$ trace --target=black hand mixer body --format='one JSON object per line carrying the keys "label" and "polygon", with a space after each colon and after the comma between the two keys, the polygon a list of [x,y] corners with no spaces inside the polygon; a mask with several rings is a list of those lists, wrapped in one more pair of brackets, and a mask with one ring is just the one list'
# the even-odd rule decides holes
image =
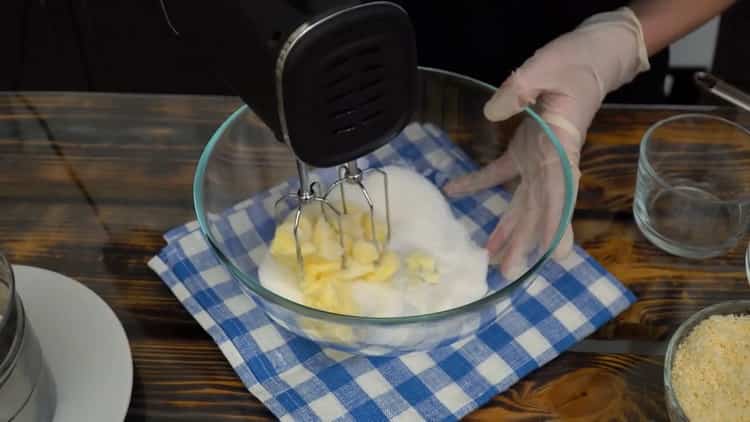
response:
{"label": "black hand mixer body", "polygon": [[206,61],[276,134],[278,139],[288,144],[297,158],[311,166],[326,167],[346,163],[377,149],[398,134],[410,118],[416,99],[417,74],[416,51],[412,27],[407,15],[401,7],[389,2],[358,3],[347,1],[218,0],[214,1],[163,0],[164,9],[169,23],[178,36],[195,49]]}
{"label": "black hand mixer body", "polygon": [[[212,1],[162,0],[163,10],[173,31],[194,49],[264,121],[282,142],[286,143],[296,157],[300,183],[299,191],[290,195],[298,204],[294,219],[294,234],[296,240],[303,207],[313,202],[335,214],[341,235],[341,214],[347,212],[343,184],[352,184],[359,187],[370,209],[373,239],[375,232],[375,206],[362,181],[365,172],[378,172],[385,184],[385,215],[390,239],[390,218],[388,210],[387,175],[380,169],[359,170],[356,159],[381,147],[399,133],[408,122],[416,105],[417,71],[416,47],[412,25],[405,11],[394,3],[382,1],[364,3],[338,0],[287,0],[218,0]],[[308,178],[307,165],[318,167],[341,166],[339,179],[323,194]],[[327,199],[339,187],[341,207],[334,207]],[[298,241],[297,256],[301,269],[304,263]]]}

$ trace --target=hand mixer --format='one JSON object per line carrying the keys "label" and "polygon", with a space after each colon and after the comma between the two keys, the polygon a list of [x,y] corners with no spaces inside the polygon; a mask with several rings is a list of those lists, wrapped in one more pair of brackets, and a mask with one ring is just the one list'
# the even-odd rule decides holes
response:
{"label": "hand mixer", "polygon": [[[290,197],[296,204],[293,229],[298,265],[302,271],[304,262],[299,236],[300,221],[305,207],[310,204],[319,204],[325,215],[330,211],[337,219],[340,247],[344,248],[342,215],[348,212],[344,185],[353,186],[360,190],[369,209],[372,238],[382,256],[384,246],[376,236],[375,205],[363,182],[364,175],[371,172],[382,177],[385,195],[386,243],[391,237],[387,174],[378,168],[360,169],[356,160],[384,145],[400,132],[411,117],[416,101],[417,74],[416,51],[413,30],[406,12],[394,3],[382,1],[364,3],[338,0],[224,0],[210,1],[161,0],[163,11],[172,30],[199,54],[259,116],[290,149],[295,156],[299,180],[299,189],[278,200],[276,205]],[[308,166],[317,167],[339,166],[339,178],[324,192],[317,182],[311,182]],[[341,210],[332,204],[329,198],[336,191],[340,192]]]}

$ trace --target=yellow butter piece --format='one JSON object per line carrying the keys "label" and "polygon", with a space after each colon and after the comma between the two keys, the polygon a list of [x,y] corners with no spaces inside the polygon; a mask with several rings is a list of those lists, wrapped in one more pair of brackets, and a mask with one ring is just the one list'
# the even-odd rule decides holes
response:
{"label": "yellow butter piece", "polygon": [[305,290],[306,298],[305,302],[309,306],[324,310],[330,312],[345,314],[352,314],[356,309],[351,298],[351,292],[348,283],[345,284],[338,280],[330,279],[315,283],[309,283],[315,286],[308,286]]}
{"label": "yellow butter piece", "polygon": [[[300,242],[306,242],[312,240],[313,228],[313,221],[308,217],[303,214],[300,218],[297,233]],[[290,216],[280,227],[287,231],[292,235],[292,240],[294,237],[294,220],[295,216],[293,212]]]}
{"label": "yellow butter piece", "polygon": [[372,263],[378,259],[379,253],[375,245],[371,242],[363,240],[359,240],[354,242],[352,250],[352,256],[353,260],[358,262],[362,264],[368,264]]}
{"label": "yellow butter piece", "polygon": [[[271,244],[270,253],[275,257],[296,257],[297,253],[296,248],[296,244],[293,237],[282,234],[283,235],[275,237]],[[317,250],[316,246],[311,242],[303,242],[300,246],[300,251],[303,256],[315,254]]]}
{"label": "yellow butter piece", "polygon": [[364,264],[352,259],[349,259],[346,266],[338,275],[341,279],[349,281],[362,278],[367,275],[375,271],[375,267],[372,263],[368,263]]}
{"label": "yellow butter piece", "polygon": [[321,216],[314,222],[313,241],[319,255],[324,258],[330,260],[341,259],[339,258],[345,253],[341,246],[339,235],[335,232],[325,218],[326,217]]}
{"label": "yellow butter piece", "polygon": [[321,216],[315,220],[314,224],[313,235],[313,242],[319,246],[334,238],[336,234],[327,221],[325,217]]}
{"label": "yellow butter piece", "polygon": [[411,272],[435,272],[436,268],[435,264],[435,260],[432,256],[428,255],[420,251],[416,251],[411,253],[407,256],[405,260],[407,269]]}
{"label": "yellow butter piece", "polygon": [[354,241],[351,236],[347,235],[349,234],[344,233],[343,238],[344,248],[344,252],[347,256],[351,256],[352,254],[353,249]]}
{"label": "yellow butter piece", "polygon": [[335,308],[334,312],[342,314],[355,314],[357,309],[356,305],[354,303],[351,291],[351,284],[345,281],[337,280],[332,283],[332,287],[337,295]]}
{"label": "yellow butter piece", "polygon": [[[317,253],[317,248],[312,242],[306,241],[308,242],[303,242],[301,245],[301,252],[303,256],[306,256],[311,255]],[[296,249],[294,253],[296,257]]]}
{"label": "yellow butter piece", "polygon": [[290,226],[284,224],[277,226],[274,237],[271,243],[270,252],[273,256],[296,254],[296,245]]}
{"label": "yellow butter piece", "polygon": [[383,282],[390,281],[392,278],[400,268],[400,259],[393,251],[386,251],[381,257],[379,263],[373,272],[365,276],[365,281]]}
{"label": "yellow butter piece", "polygon": [[425,272],[421,274],[420,275],[422,279],[422,280],[426,282],[431,284],[435,284],[439,282],[439,278],[440,276],[438,272]]}
{"label": "yellow butter piece", "polygon": [[[276,256],[281,255],[296,255],[296,244],[294,234],[294,219],[293,217],[276,227],[274,238],[271,243],[270,251],[272,255]],[[303,216],[300,218],[300,222],[297,233],[298,239],[303,250],[303,255],[313,253],[309,246],[304,245],[311,244],[313,227],[310,219]]]}
{"label": "yellow butter piece", "polygon": [[[293,232],[290,226],[284,224],[277,227],[275,236],[271,243],[270,252],[278,264],[292,271],[297,272],[299,268],[298,267],[296,244],[293,236]],[[308,257],[316,253],[317,249],[312,242],[307,241],[300,244],[300,247],[303,258]]]}
{"label": "yellow butter piece", "polygon": [[428,283],[434,284],[439,282],[439,273],[437,269],[434,257],[431,256],[420,251],[415,251],[408,255],[405,260],[407,270],[412,277]]}
{"label": "yellow butter piece", "polygon": [[328,260],[316,255],[312,255],[304,258],[304,282],[313,282],[321,280],[331,276],[341,269],[341,260]]}
{"label": "yellow butter piece", "polygon": [[317,307],[330,312],[334,312],[338,309],[339,303],[338,294],[337,296],[336,291],[329,283],[320,293],[317,299]]}
{"label": "yellow butter piece", "polygon": [[[277,228],[274,238],[271,243],[270,252],[279,263],[298,275],[300,288],[306,305],[319,309],[342,314],[357,314],[357,309],[351,290],[352,280],[362,280],[376,282],[386,282],[391,280],[401,267],[400,257],[392,251],[386,251],[381,257],[377,245],[373,240],[370,214],[356,207],[349,206],[348,213],[341,216],[341,234],[338,225],[339,220],[330,214],[326,220],[324,213],[310,212],[299,219],[298,238],[303,258],[303,269],[300,275],[297,259],[293,215]],[[348,337],[352,333],[316,327],[326,337]],[[376,238],[383,243],[387,235],[386,225],[376,220]],[[341,266],[344,260],[347,266]]]}

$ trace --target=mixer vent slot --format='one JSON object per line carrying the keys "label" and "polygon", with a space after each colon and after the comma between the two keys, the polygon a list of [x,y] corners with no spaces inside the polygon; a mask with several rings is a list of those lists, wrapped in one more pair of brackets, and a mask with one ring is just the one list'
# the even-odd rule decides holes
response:
{"label": "mixer vent slot", "polygon": [[382,81],[383,80],[379,78],[377,79],[373,79],[363,82],[360,86],[360,90],[364,91],[372,88],[379,85]]}
{"label": "mixer vent slot", "polygon": [[329,119],[337,120],[351,116],[359,109],[372,106],[376,102],[382,98],[381,92],[376,94],[368,97],[351,107],[336,110],[328,114]]}
{"label": "mixer vent slot", "polygon": [[337,135],[343,135],[354,131],[357,129],[358,125],[351,125],[349,126],[341,127],[334,129],[334,134]]}
{"label": "mixer vent slot", "polygon": [[364,126],[371,124],[384,115],[386,111],[382,109],[382,101],[386,89],[385,82],[386,66],[380,62],[381,47],[376,43],[381,40],[372,38],[344,43],[340,50],[332,52],[328,59],[322,63],[321,70],[322,82],[329,94],[325,99],[326,106],[328,110],[327,117],[331,125],[332,133],[336,135],[344,135]]}
{"label": "mixer vent slot", "polygon": [[380,52],[380,48],[376,46],[368,46],[370,47],[365,47],[359,50],[353,54],[353,57],[362,57],[371,55],[376,54]]}
{"label": "mixer vent slot", "polygon": [[383,115],[383,111],[379,109],[377,109],[367,114],[362,117],[361,122],[362,125],[366,125],[368,124],[382,115]]}
{"label": "mixer vent slot", "polygon": [[326,66],[325,71],[330,72],[334,71],[339,68],[343,66],[353,58],[344,54],[341,54]]}
{"label": "mixer vent slot", "polygon": [[335,94],[326,98],[326,101],[331,105],[349,100],[352,97],[356,95],[367,95],[367,91],[374,91],[382,85],[383,81],[381,78],[377,80],[366,81],[357,86],[353,86],[346,90]]}
{"label": "mixer vent slot", "polygon": [[329,113],[329,118],[336,120],[344,118],[348,116],[350,116],[357,110],[354,108],[346,108],[348,109],[340,110],[336,111],[332,113]]}
{"label": "mixer vent slot", "polygon": [[376,72],[381,71],[384,69],[384,65],[377,63],[373,64],[370,64],[363,67],[362,70],[363,73],[368,74]]}
{"label": "mixer vent slot", "polygon": [[353,75],[352,73],[343,73],[341,74],[333,77],[327,84],[327,88],[330,89],[334,88],[351,79]]}

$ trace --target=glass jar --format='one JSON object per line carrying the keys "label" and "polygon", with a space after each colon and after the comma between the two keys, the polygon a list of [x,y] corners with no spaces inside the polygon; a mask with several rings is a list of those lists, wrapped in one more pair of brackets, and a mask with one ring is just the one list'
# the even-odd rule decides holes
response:
{"label": "glass jar", "polygon": [[0,420],[18,422],[45,422],[53,420],[56,404],[56,388],[50,372],[47,366],[41,349],[25,311],[21,300],[16,291],[12,268],[4,256],[0,255]]}

